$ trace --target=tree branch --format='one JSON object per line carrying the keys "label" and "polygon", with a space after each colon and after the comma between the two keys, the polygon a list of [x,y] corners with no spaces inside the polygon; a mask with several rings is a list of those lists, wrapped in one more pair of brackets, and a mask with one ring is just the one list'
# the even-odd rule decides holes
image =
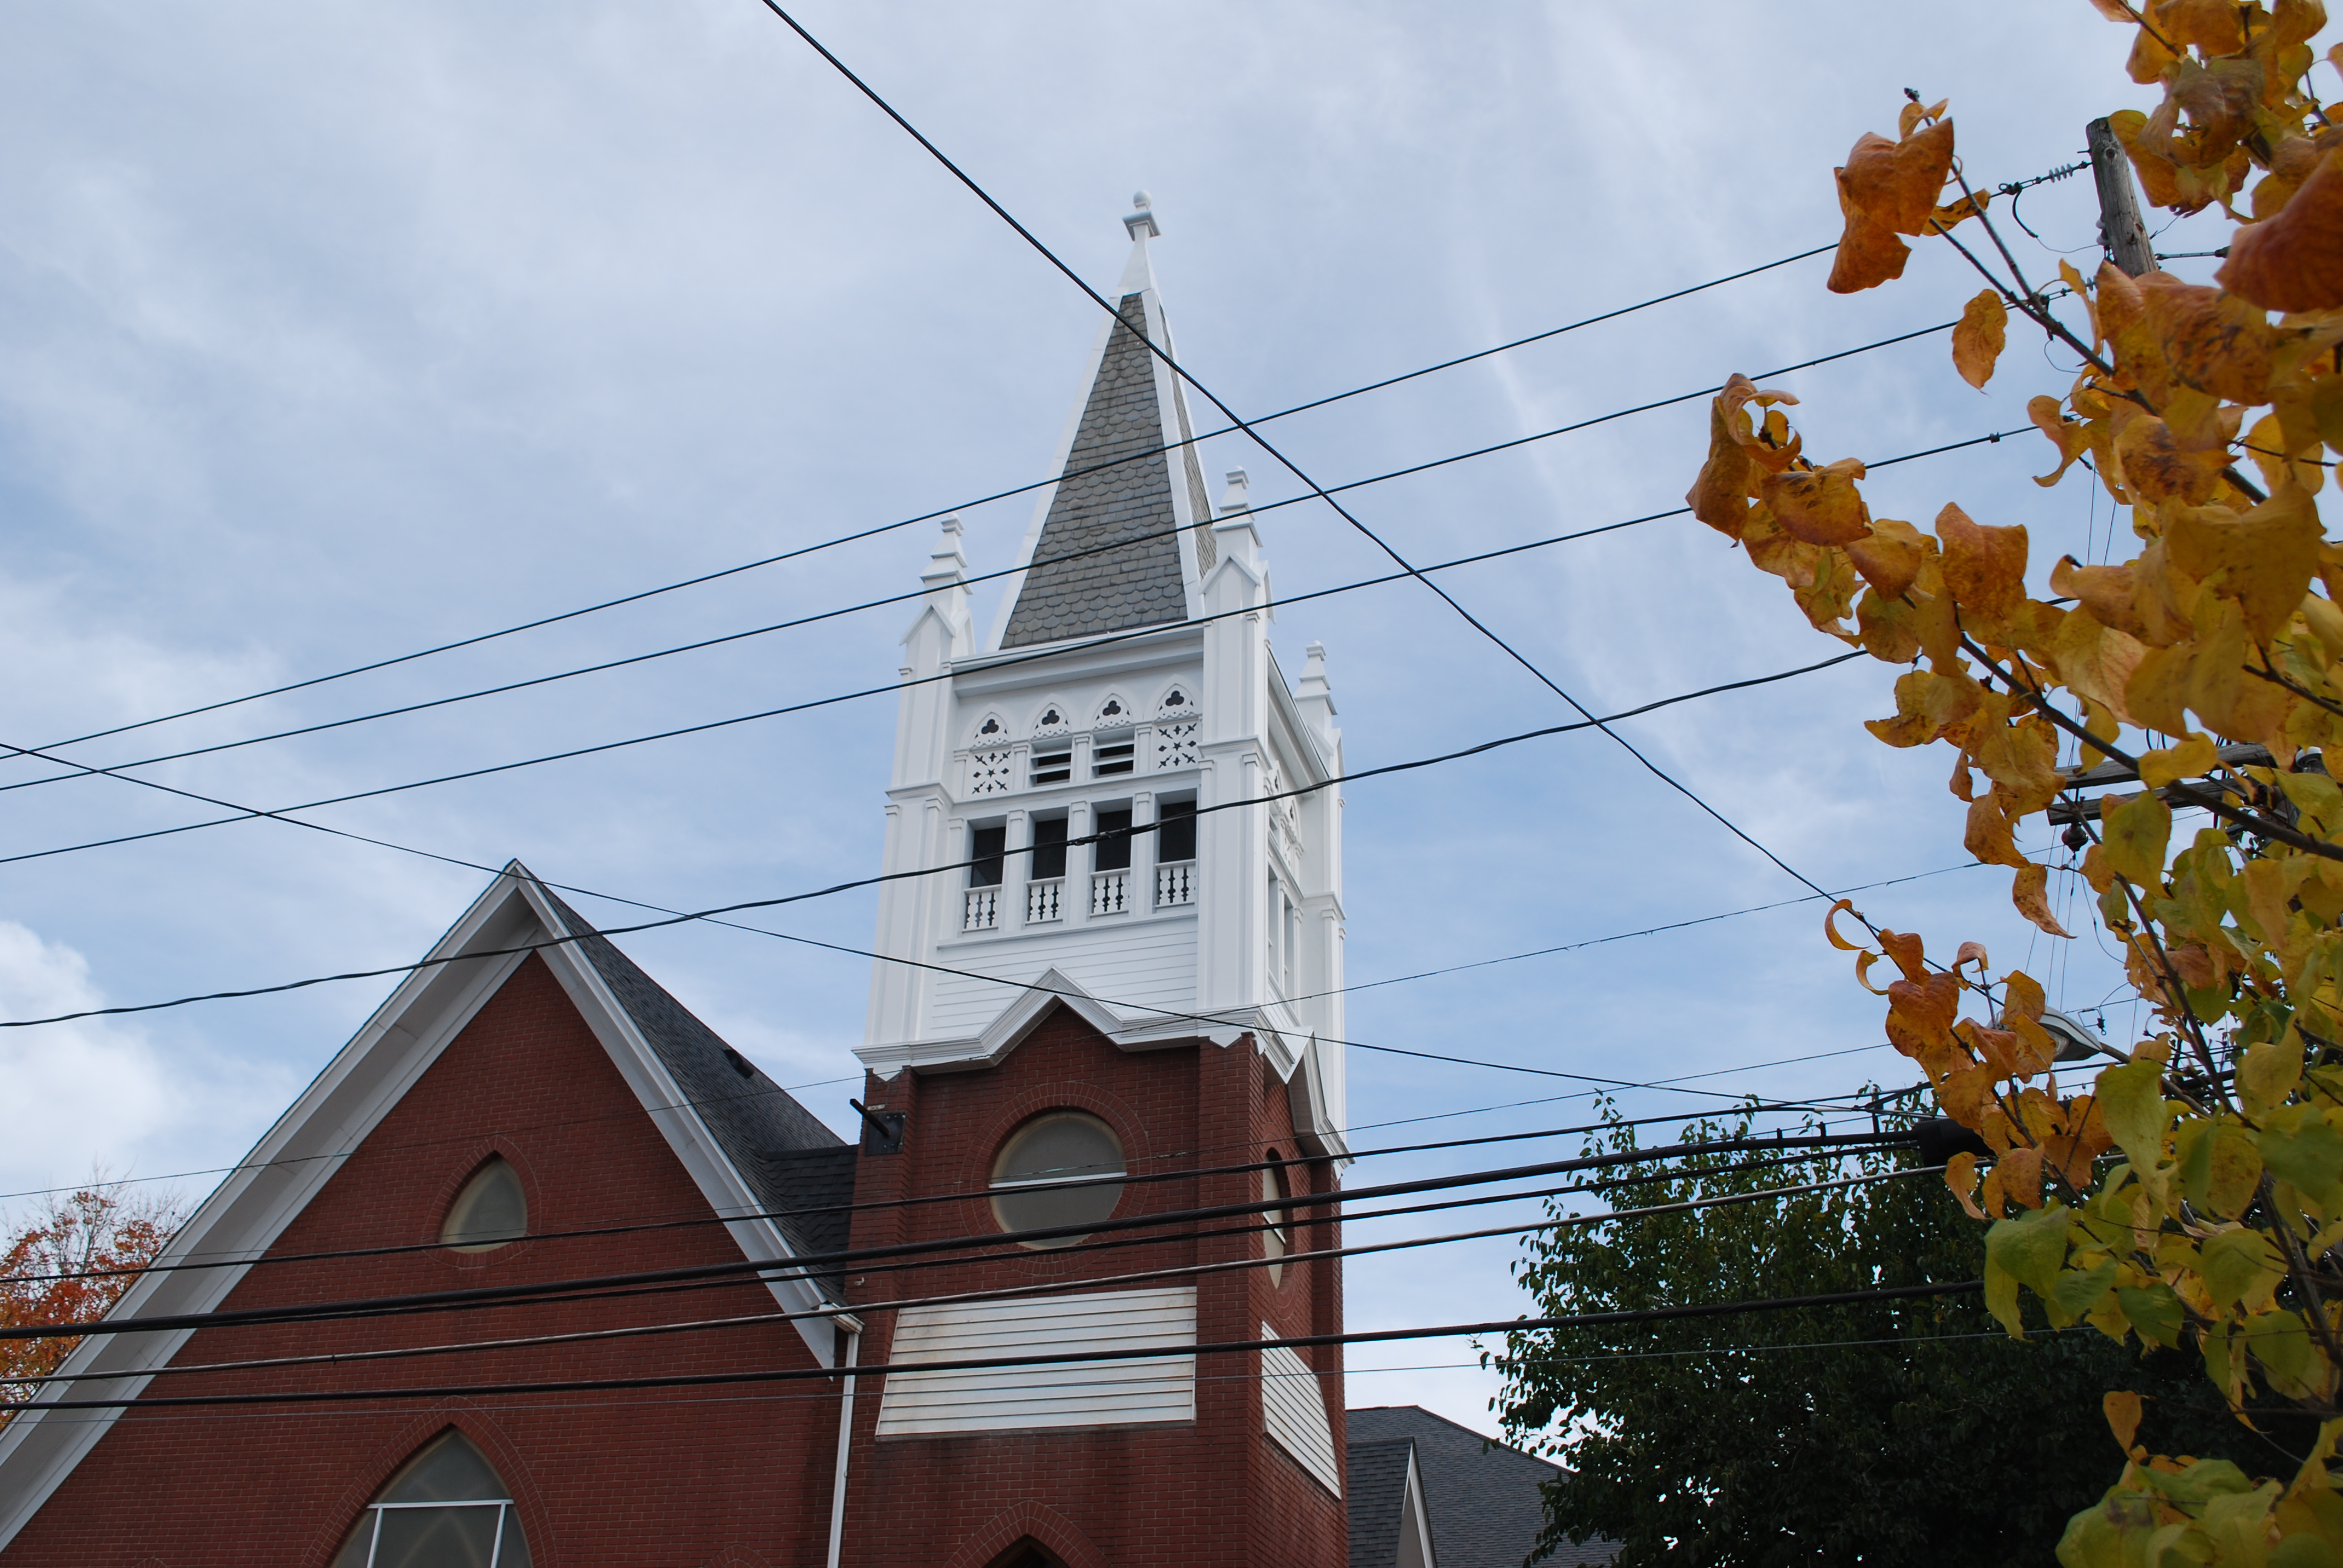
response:
{"label": "tree branch", "polygon": [[[2190,783],[2177,780],[2165,788],[2187,804],[2198,806],[2260,836],[2324,858],[2343,860],[2343,848],[2322,841],[2270,818],[2228,805],[2218,791],[2208,792]],[[2054,706],[2031,678],[2030,670],[2025,683],[2037,711],[2056,726],[2101,753],[2138,771],[2138,758],[2097,737]],[[1991,658],[1965,630],[1961,635],[1961,646],[2016,691],[2019,679]]]}
{"label": "tree branch", "polygon": [[[2119,376],[2115,367],[2085,344],[2048,310],[2046,304],[2030,291],[2022,295],[2012,291],[1943,225],[1931,218],[1929,226],[1951,244],[2005,299],[2036,325],[2067,345],[2090,366],[2112,380]],[[2234,487],[2258,504],[2268,499],[2268,494],[2249,479],[2232,463],[2225,466],[2219,474]],[[2108,394],[2127,398],[2158,418],[2163,417],[2160,409],[2138,391],[2107,387]],[[2008,251],[1980,209],[1978,218],[2006,258]],[[2012,262],[2013,274],[2022,288],[2026,283]],[[1968,191],[1964,179],[1962,188]]]}
{"label": "tree branch", "polygon": [[2244,667],[2246,673],[2278,686],[2333,714],[2343,718],[2343,707],[2311,691],[2267,667],[2268,661],[2267,649],[2262,649],[2266,668],[2258,668],[2248,665]]}

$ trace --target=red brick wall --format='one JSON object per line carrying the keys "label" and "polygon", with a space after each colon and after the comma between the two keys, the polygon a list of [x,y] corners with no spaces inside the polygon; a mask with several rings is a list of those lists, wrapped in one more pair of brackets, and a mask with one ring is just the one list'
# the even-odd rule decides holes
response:
{"label": "red brick wall", "polygon": [[[835,1384],[811,1381],[679,1391],[430,1399],[297,1411],[127,1412],[0,1557],[6,1568],[102,1568],[156,1562],[167,1568],[322,1568],[375,1489],[424,1441],[452,1422],[481,1447],[513,1490],[538,1568],[707,1563],[820,1563],[826,1544],[838,1411]],[[452,1043],[270,1250],[280,1254],[435,1240],[447,1201],[490,1151],[502,1151],[524,1175],[533,1231],[700,1217],[711,1211],[541,960],[531,957]],[[149,1391],[185,1393],[671,1374],[815,1364],[789,1324],[322,1368],[162,1378]],[[728,1261],[741,1256],[722,1228],[709,1223],[601,1238],[524,1242],[488,1254],[421,1253],[257,1267],[224,1303],[231,1309]],[[670,1294],[324,1324],[202,1330],[182,1349],[177,1363],[433,1343],[773,1312],[774,1298],[759,1285],[729,1283]]]}
{"label": "red brick wall", "polygon": [[[880,1388],[866,1378],[857,1398],[845,1558],[855,1568],[927,1563],[980,1568],[1028,1535],[1074,1568],[1252,1563],[1335,1568],[1348,1561],[1343,1508],[1263,1434],[1257,1352],[1202,1359],[1193,1423],[877,1439]],[[924,1193],[981,1193],[1001,1145],[1031,1114],[1062,1106],[1087,1109],[1116,1128],[1133,1175],[1240,1163],[1297,1151],[1286,1093],[1247,1039],[1228,1049],[1209,1045],[1128,1052],[1061,1008],[993,1070],[868,1081],[866,1102],[909,1115],[901,1153],[861,1160],[857,1197],[863,1204]],[[1169,1227],[1159,1238],[1096,1253],[1004,1251],[980,1260],[849,1276],[855,1302],[1078,1279],[1261,1256],[1261,1237],[1196,1235],[1247,1221]],[[1290,1266],[1275,1287],[1262,1269],[1197,1276],[1200,1338],[1206,1342],[1255,1339],[1265,1319],[1284,1334],[1340,1330],[1339,1270],[1320,1264]],[[856,1246],[994,1232],[988,1202],[976,1196],[857,1214]],[[1252,1171],[1129,1185],[1114,1217],[1260,1200],[1260,1175]],[[1333,1349],[1304,1357],[1323,1371],[1339,1455],[1342,1446],[1340,1353]],[[896,1313],[869,1309],[861,1360],[884,1361]],[[1298,1192],[1332,1187],[1330,1166],[1292,1166],[1288,1188]],[[1335,1224],[1296,1227],[1294,1250],[1334,1244]]]}

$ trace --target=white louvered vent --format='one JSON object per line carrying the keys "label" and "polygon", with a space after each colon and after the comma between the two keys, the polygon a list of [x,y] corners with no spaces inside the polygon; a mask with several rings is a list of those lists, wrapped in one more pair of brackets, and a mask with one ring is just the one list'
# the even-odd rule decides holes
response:
{"label": "white louvered vent", "polygon": [[[1341,1497],[1340,1476],[1322,1390],[1318,1376],[1293,1349],[1279,1346],[1262,1351],[1262,1392],[1266,1433],[1335,1497]],[[1262,1326],[1262,1339],[1279,1338],[1275,1330],[1265,1322]]]}
{"label": "white louvered vent", "polygon": [[[1177,1354],[1128,1360],[1007,1368],[892,1372],[887,1376],[878,1429],[880,1438],[952,1432],[1183,1422],[1194,1420],[1194,1356]],[[1196,1292],[1190,1286],[960,1303],[908,1309],[900,1316],[890,1360],[897,1365],[1026,1354],[1056,1354],[1196,1343]]]}

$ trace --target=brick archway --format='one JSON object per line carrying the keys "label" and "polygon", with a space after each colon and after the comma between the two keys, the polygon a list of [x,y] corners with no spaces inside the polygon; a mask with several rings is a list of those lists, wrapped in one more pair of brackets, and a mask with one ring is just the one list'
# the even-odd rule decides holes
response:
{"label": "brick archway", "polygon": [[950,1559],[944,1568],[1111,1568],[1105,1557],[1071,1522],[1054,1511],[1027,1500],[1001,1512],[974,1534]]}

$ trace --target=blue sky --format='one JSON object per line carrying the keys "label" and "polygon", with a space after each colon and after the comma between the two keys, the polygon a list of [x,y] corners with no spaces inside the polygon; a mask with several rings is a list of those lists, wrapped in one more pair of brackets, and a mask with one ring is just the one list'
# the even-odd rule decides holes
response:
{"label": "blue sky", "polygon": [[[24,11],[0,72],[0,741],[39,745],[631,592],[1041,478],[1072,397],[1096,309],[750,0],[564,5],[256,4],[223,13],[96,3]],[[1812,5],[1784,19],[1725,3],[1671,8],[1273,4],[855,7],[818,0],[800,17],[1098,286],[1118,276],[1130,192],[1148,188],[1165,232],[1154,257],[1185,363],[1240,411],[1266,412],[1829,242],[1838,226],[1829,170],[1863,129],[1891,131],[1904,85],[1951,100],[1971,177],[1996,185],[2073,161],[2087,118],[2145,98],[2119,75],[2127,38],[2082,4]],[[1346,804],[1350,978],[1357,982],[1731,911],[1803,890],[1599,736],[1575,735],[1353,788]],[[327,825],[679,909],[777,895],[875,871],[895,704],[886,698],[315,812]],[[478,873],[266,820],[0,865],[0,1015],[14,1018],[397,963],[420,953],[484,882]],[[1711,1091],[1797,1097],[1912,1079],[1887,1050],[1750,1071],[1749,1065],[1875,1044],[1879,1020],[1805,905],[1354,996],[1355,1040],[1641,1081],[1698,1073]],[[1949,320],[1978,285],[1949,254],[1922,250],[1902,283],[1848,300],[1825,293],[1821,258],[1275,426],[1287,456],[1330,486]],[[230,1163],[380,1000],[377,980],[0,1036],[0,1191]],[[908,614],[895,608],[530,691],[143,769],[159,783],[271,808],[886,683]],[[1621,733],[1794,867],[1834,889],[1962,865],[1946,755],[1890,752],[1855,723],[1890,709],[1891,670],[1865,662],[1628,722]],[[1678,518],[1450,574],[1450,591],[1597,712],[1816,660],[1833,649],[1715,535]],[[927,525],[531,634],[74,749],[106,766],[554,671],[914,588],[933,538]],[[1282,663],[1322,640],[1354,769],[1569,719],[1564,705],[1420,587],[1402,583],[1293,606],[1275,628]],[[1357,514],[1421,563],[1675,507],[1702,459],[1707,414],[1697,401],[1355,493]],[[766,937],[695,926],[628,940],[647,969],[789,1085],[851,1073],[868,965]],[[2071,374],[2017,331],[1986,394],[1958,382],[1939,336],[1787,377],[1810,455],[1882,457],[2025,426],[2024,403]],[[1885,470],[1867,489],[1875,513],[1927,522],[1944,502],[2032,531],[2036,576],[2108,527],[2079,481],[2041,491],[2049,446],[2031,436]],[[1567,1082],[1360,1052],[1351,1064],[1353,1121],[1502,1132],[1581,1120]],[[2056,960],[2006,907],[2006,873],[1969,868],[1859,896],[1874,919],[2022,962],[2087,1010],[2120,979],[2087,931]],[[1503,1241],[1354,1266],[1353,1327],[1503,1316],[1520,1308]],[[121,781],[86,779],[0,794],[0,856],[177,825],[212,812]],[[1353,1403],[1421,1402],[1485,1428],[1489,1380],[1433,1344],[1353,1353]],[[1277,590],[1299,594],[1383,570],[1375,548],[1320,505],[1262,518]],[[2020,259],[2035,278],[2097,259],[2087,178],[2029,192]],[[856,893],[787,910],[774,930],[864,947],[874,906]],[[1008,565],[1029,508],[1020,500],[965,511],[973,570]],[[1247,467],[1257,505],[1306,487],[1239,437],[1206,443],[1207,472]],[[1354,1181],[1473,1164],[1470,1152],[1373,1163]],[[1635,1114],[1701,1104],[1675,1090],[1621,1096]],[[803,1096],[842,1126],[846,1083]]]}

